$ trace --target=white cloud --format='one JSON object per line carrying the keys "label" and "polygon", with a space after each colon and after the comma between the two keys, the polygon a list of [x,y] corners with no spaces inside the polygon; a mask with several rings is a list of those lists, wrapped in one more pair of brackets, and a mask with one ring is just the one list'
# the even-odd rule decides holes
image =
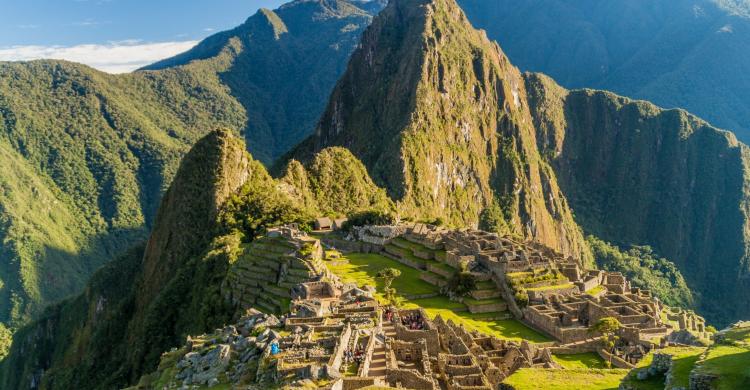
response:
{"label": "white cloud", "polygon": [[25,46],[0,47],[0,61],[25,61],[37,59],[62,59],[85,64],[97,69],[110,73],[124,73],[129,72],[162,59],[167,58],[185,51],[193,47],[199,41],[183,41],[146,43],[136,40],[127,40],[105,44],[85,44],[73,46],[39,46],[35,45]]}
{"label": "white cloud", "polygon": [[727,24],[718,30],[717,33],[733,33],[733,27],[731,24]]}

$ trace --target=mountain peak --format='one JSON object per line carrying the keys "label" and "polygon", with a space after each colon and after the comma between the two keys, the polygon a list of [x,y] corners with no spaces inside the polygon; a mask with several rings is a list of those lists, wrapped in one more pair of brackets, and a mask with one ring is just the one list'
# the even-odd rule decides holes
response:
{"label": "mountain peak", "polygon": [[[148,291],[158,291],[173,274],[170,272],[201,249],[211,237],[219,209],[229,195],[233,193],[244,184],[248,177],[251,162],[243,142],[229,130],[217,130],[209,133],[197,142],[185,156],[169,188],[163,197],[144,256],[144,297],[150,299],[154,296]],[[181,236],[183,240],[173,239]]]}
{"label": "mountain peak", "polygon": [[481,31],[474,29],[455,0],[393,0],[373,21],[363,35],[360,46],[352,56],[346,71],[333,92],[315,133],[292,154],[301,161],[308,161],[314,153],[330,146],[345,146],[365,164],[371,177],[398,201],[405,217],[439,219],[458,226],[476,226],[482,224],[482,216],[491,210],[502,210],[509,233],[540,241],[567,254],[581,255],[585,251],[582,236],[557,185],[554,172],[540,156],[536,146],[535,132],[527,103],[523,77],[493,42]]}

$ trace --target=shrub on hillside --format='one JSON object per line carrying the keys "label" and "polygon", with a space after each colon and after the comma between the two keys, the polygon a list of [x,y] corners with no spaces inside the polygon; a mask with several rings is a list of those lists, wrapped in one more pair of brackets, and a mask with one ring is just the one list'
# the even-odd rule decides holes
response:
{"label": "shrub on hillside", "polygon": [[378,210],[368,210],[366,211],[358,212],[350,214],[347,221],[343,224],[342,229],[347,232],[356,226],[377,225],[390,225],[396,223],[396,219],[394,215],[390,213]]}

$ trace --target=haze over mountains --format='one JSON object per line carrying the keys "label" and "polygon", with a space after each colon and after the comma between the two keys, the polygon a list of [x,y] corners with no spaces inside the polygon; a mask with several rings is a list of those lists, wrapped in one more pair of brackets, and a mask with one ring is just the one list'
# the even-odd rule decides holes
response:
{"label": "haze over mountains", "polygon": [[[365,31],[384,2],[295,1],[274,11],[261,10],[236,29],[212,36],[190,51],[129,75],[111,76],[72,63],[49,61],[0,65],[0,160],[17,169],[0,174],[0,237],[3,241],[0,275],[0,320],[15,327],[36,316],[44,305],[79,291],[92,271],[117,257],[118,261],[100,271],[81,295],[49,308],[39,321],[18,331],[21,336],[2,369],[24,374],[4,377],[7,388],[25,388],[42,380],[47,388],[123,386],[154,368],[160,354],[187,334],[217,327],[231,314],[216,299],[231,253],[223,253],[216,218],[224,202],[248,182],[279,199],[291,199],[314,210],[347,212],[368,206],[395,207],[405,217],[437,219],[456,226],[477,226],[534,240],[591,263],[593,259],[584,236],[590,234],[625,246],[648,244],[677,265],[695,296],[699,312],[719,324],[750,316],[748,293],[750,201],[750,154],[735,137],[682,110],[667,110],[602,91],[565,89],[545,75],[520,72],[499,46],[474,28],[452,0],[397,0]],[[182,162],[181,179],[172,180],[183,156],[196,141],[219,126],[243,136],[253,160],[243,154],[241,142],[227,132],[210,133]],[[277,183],[264,170],[288,151],[277,167],[285,176]],[[482,13],[479,2],[464,1],[470,15],[490,15],[493,7]],[[330,177],[346,177],[347,187],[331,187]],[[149,248],[138,247],[151,229]],[[340,196],[347,201],[336,205],[328,199]],[[69,374],[84,371],[86,382]],[[107,359],[112,350],[122,352],[117,359]],[[741,80],[720,85],[741,87]]]}
{"label": "haze over mountains", "polygon": [[522,1],[504,0],[459,0],[460,4],[476,27],[487,30],[489,36],[500,43],[513,62],[523,70],[542,72],[549,75],[562,85],[569,88],[594,88],[610,90],[628,97],[649,100],[660,106],[684,108],[721,128],[734,131],[741,141],[750,143],[750,80],[745,75],[750,63],[750,5],[747,0],[665,0],[645,1],[615,0],[611,1],[533,0]]}

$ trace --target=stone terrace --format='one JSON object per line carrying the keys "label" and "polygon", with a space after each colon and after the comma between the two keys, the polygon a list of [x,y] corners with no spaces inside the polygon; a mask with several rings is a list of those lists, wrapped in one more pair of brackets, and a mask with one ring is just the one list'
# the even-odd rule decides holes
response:
{"label": "stone terrace", "polygon": [[464,302],[472,312],[494,311],[500,313],[510,310],[513,315],[528,325],[553,337],[562,345],[571,345],[588,350],[598,349],[588,328],[602,317],[615,317],[622,323],[621,340],[616,349],[616,357],[626,366],[638,360],[643,352],[655,347],[652,341],[666,336],[674,331],[687,330],[701,338],[706,336],[704,319],[694,314],[671,310],[665,307],[647,291],[634,288],[621,273],[586,269],[574,258],[564,256],[542,245],[530,242],[522,242],[492,233],[474,230],[451,230],[418,223],[379,228],[390,233],[383,240],[383,249],[387,255],[407,265],[424,270],[421,279],[437,285],[445,285],[450,276],[461,270],[469,270],[478,281],[476,290]]}

